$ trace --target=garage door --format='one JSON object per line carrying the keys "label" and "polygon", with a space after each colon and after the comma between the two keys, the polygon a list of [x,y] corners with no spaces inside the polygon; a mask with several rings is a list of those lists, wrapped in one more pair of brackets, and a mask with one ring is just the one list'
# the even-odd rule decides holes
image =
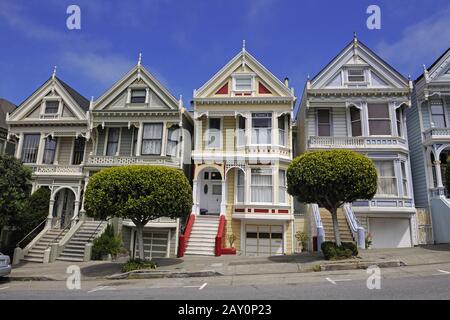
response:
{"label": "garage door", "polygon": [[386,248],[409,247],[411,246],[411,240],[409,219],[385,218],[369,218],[369,229],[373,239],[372,246],[374,248]]}
{"label": "garage door", "polygon": [[[169,235],[168,231],[161,231],[155,232],[143,231],[144,251],[144,255],[145,259],[150,259],[153,257],[166,257],[167,253],[167,248],[169,239]],[[135,237],[135,257],[139,257],[139,245],[136,234]]]}
{"label": "garage door", "polygon": [[246,225],[246,255],[278,255],[283,254],[283,226],[263,225]]}

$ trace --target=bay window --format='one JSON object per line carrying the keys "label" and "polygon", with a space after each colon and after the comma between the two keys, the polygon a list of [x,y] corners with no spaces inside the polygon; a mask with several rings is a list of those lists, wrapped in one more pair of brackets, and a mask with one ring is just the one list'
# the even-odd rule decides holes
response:
{"label": "bay window", "polygon": [[351,123],[352,135],[353,137],[362,136],[361,116],[361,110],[353,106],[351,107],[350,108],[350,115]]}
{"label": "bay window", "polygon": [[375,160],[374,164],[376,168],[378,176],[378,182],[377,195],[395,196],[398,195],[397,189],[397,185],[394,167],[394,162],[391,160]]}
{"label": "bay window", "polygon": [[237,196],[236,201],[239,203],[243,203],[244,201],[245,183],[244,177],[244,173],[242,170],[238,169],[236,169],[237,175],[237,184],[236,182]]}
{"label": "bay window", "polygon": [[406,165],[405,161],[401,161],[401,170],[402,176],[403,194],[404,196],[408,196],[409,195],[408,188],[408,183],[407,174]]}
{"label": "bay window", "polygon": [[119,138],[120,132],[120,128],[109,128],[108,131],[106,154],[108,156],[114,156],[117,154],[118,150]]}
{"label": "bay window", "polygon": [[272,114],[270,113],[252,113],[252,144],[271,144]]}
{"label": "bay window", "polygon": [[50,136],[45,139],[44,153],[43,156],[43,163],[46,164],[53,164],[55,157],[57,141],[56,138],[53,138]]}
{"label": "bay window", "polygon": [[24,134],[24,140],[22,150],[22,155],[21,159],[23,163],[36,163],[40,139],[40,134]]}
{"label": "bay window", "polygon": [[209,126],[207,134],[207,147],[210,148],[220,148],[221,142],[221,119],[219,118],[209,118]]}
{"label": "bay window", "polygon": [[369,129],[370,135],[391,135],[391,122],[389,114],[389,108],[388,104],[378,103],[372,103],[368,105]]}
{"label": "bay window", "polygon": [[246,122],[246,118],[242,117],[243,116],[238,116],[238,127],[237,142],[237,146],[244,146],[245,144],[245,132]]}
{"label": "bay window", "polygon": [[318,136],[331,136],[331,123],[330,110],[328,109],[318,109],[317,111],[318,131]]}
{"label": "bay window", "polygon": [[397,132],[399,137],[402,137],[403,130],[402,129],[402,112],[401,108],[397,108],[396,111],[396,116]]}
{"label": "bay window", "polygon": [[286,139],[285,120],[285,116],[283,115],[278,118],[278,122],[279,138],[279,145],[284,146],[286,146]]}
{"label": "bay window", "polygon": [[161,155],[162,140],[163,128],[163,123],[149,123],[145,124],[144,123],[143,132],[142,144],[142,148],[141,155]]}
{"label": "bay window", "polygon": [[446,126],[446,122],[444,108],[442,102],[442,100],[432,100],[430,104],[430,106],[432,122],[434,125],[434,127],[441,128],[445,128]]}
{"label": "bay window", "polygon": [[287,189],[286,182],[286,171],[284,170],[279,170],[279,203],[283,204],[286,203],[286,193]]}
{"label": "bay window", "polygon": [[76,138],[74,141],[74,146],[72,164],[74,165],[78,165],[82,163],[84,157],[85,139],[83,138]]}
{"label": "bay window", "polygon": [[272,192],[272,173],[271,169],[251,169],[251,201],[254,203],[269,203],[273,201]]}
{"label": "bay window", "polygon": [[166,155],[171,156],[176,156],[177,154],[177,149],[179,140],[179,136],[180,130],[179,132],[179,127],[174,125],[175,126],[171,126],[168,130],[167,142],[167,146]]}

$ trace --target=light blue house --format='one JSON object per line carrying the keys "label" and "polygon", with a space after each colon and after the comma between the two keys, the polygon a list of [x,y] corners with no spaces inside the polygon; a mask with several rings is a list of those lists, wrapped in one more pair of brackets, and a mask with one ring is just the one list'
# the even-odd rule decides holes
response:
{"label": "light blue house", "polygon": [[434,242],[439,243],[450,243],[450,201],[447,197],[448,193],[445,186],[445,171],[447,164],[447,159],[450,154],[450,48],[428,68],[424,67],[424,72],[415,82],[415,87],[412,98],[413,107],[407,111],[407,123],[409,144],[411,152],[411,160],[416,207],[431,214],[431,220],[433,228]]}

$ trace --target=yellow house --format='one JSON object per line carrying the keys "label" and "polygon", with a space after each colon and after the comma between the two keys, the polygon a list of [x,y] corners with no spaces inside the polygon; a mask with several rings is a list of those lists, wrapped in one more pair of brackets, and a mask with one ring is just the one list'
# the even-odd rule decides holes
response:
{"label": "yellow house", "polygon": [[242,50],[200,88],[194,91],[193,105],[194,125],[194,149],[192,153],[194,164],[193,189],[193,209],[194,221],[186,248],[186,254],[214,254],[215,240],[219,226],[220,217],[224,217],[224,232],[221,245],[226,248],[231,246],[229,236],[234,235],[236,239],[232,245],[240,255],[275,255],[292,253],[294,240],[293,229],[294,225],[293,200],[287,193],[286,174],[288,166],[293,156],[292,134],[293,110],[296,98],[286,79],[282,82],[245,50],[245,41]]}

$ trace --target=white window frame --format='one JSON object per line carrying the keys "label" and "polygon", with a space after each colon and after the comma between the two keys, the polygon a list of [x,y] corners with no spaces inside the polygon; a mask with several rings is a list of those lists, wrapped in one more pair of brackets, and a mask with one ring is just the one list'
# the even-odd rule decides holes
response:
{"label": "white window frame", "polygon": [[432,122],[434,126],[433,127],[437,128],[434,123],[433,120],[433,115],[431,110],[431,106],[434,105],[438,105],[435,103],[432,104],[432,102],[437,101],[439,100],[443,109],[444,120],[445,122],[445,127],[448,128],[449,126],[447,110],[445,102],[445,99],[429,99],[428,108],[430,123],[430,129],[432,126]]}
{"label": "white window frame", "polygon": [[[167,135],[165,135],[165,128],[167,127],[165,121],[158,121],[154,120],[156,121],[147,121],[142,123],[142,130],[140,142],[141,142],[141,149],[140,156],[161,156],[164,152],[165,154],[164,140],[167,139]],[[162,125],[161,140],[161,149],[159,154],[143,154],[142,150],[144,139],[143,134],[144,136],[145,125],[149,125],[147,124],[160,124]]]}
{"label": "white window frame", "polygon": [[[401,177],[403,193],[403,197],[410,197],[411,190],[409,190],[409,179],[407,162],[404,160],[400,160],[400,172],[402,177]],[[406,187],[406,191],[405,189]]]}
{"label": "white window frame", "polygon": [[[278,190],[279,188],[278,195],[278,200],[279,204],[288,204],[287,187],[287,170],[283,168],[279,168],[278,171]],[[280,181],[280,176],[281,172],[284,172],[284,176],[285,184],[284,186],[281,186]],[[282,203],[281,198],[281,194],[284,194],[284,200]]]}
{"label": "white window frame", "polygon": [[[232,89],[233,93],[250,93],[253,95],[254,95],[255,89],[255,75],[252,73],[237,73],[232,75]],[[251,89],[242,90],[238,90],[236,86],[236,79],[244,79],[246,78],[250,78]]]}
{"label": "white window frame", "polygon": [[[206,135],[205,145],[205,149],[214,150],[221,150],[223,145],[223,117],[209,117],[207,119],[205,136]],[[220,121],[219,140],[219,146],[211,146],[209,145],[210,137],[210,119],[219,119]]]}
{"label": "white window frame", "polygon": [[[182,130],[180,126],[173,125],[170,127],[169,127],[166,126],[167,135],[166,133],[166,146],[165,155],[171,157],[178,157],[179,153],[180,143],[181,134],[180,136],[181,131],[178,131],[178,136],[176,146],[175,155],[169,155],[168,152],[169,138],[169,133],[170,129],[174,128],[175,126],[175,130]],[[170,140],[171,142],[175,140]]]}
{"label": "white window frame", "polygon": [[[349,68],[347,69],[346,70],[346,83],[349,84],[357,84],[355,85],[362,84],[367,84],[368,82],[366,71],[364,68]],[[350,78],[349,71],[358,71],[361,70],[362,72],[362,76],[364,77],[363,81],[350,81]],[[354,76],[361,76],[359,75],[351,75]]]}
{"label": "white window frame", "polygon": [[[246,185],[246,175],[245,171],[239,168],[236,168],[235,171],[235,181],[234,185],[235,195],[234,203],[237,204],[243,204],[245,203]],[[243,192],[243,197],[242,201],[238,201],[238,175],[240,171],[242,173],[244,177]]]}
{"label": "white window frame", "polygon": [[[317,108],[316,113],[315,111],[316,123],[316,135],[319,136],[319,111],[322,110],[328,110],[329,114],[329,115],[330,135],[327,137],[332,137],[333,135],[333,121],[332,112],[332,108]],[[322,137],[326,137],[328,136],[324,136]]]}
{"label": "white window frame", "polygon": [[[278,141],[274,142],[273,139],[273,133],[274,127],[273,129],[273,124],[274,118],[273,120],[274,115],[272,112],[252,112],[250,115],[250,141],[249,145],[254,146],[270,146],[274,144],[278,145]],[[270,137],[270,143],[261,144],[259,143],[254,143],[253,140],[253,130],[255,129],[253,126],[253,114],[256,113],[254,114],[262,113],[271,114],[270,120],[271,118],[270,125],[270,135],[267,136]],[[278,120],[279,119],[275,120],[278,121]]]}
{"label": "white window frame", "polygon": [[[390,103],[380,102],[381,103],[375,102],[368,102],[366,105],[366,109],[367,123],[368,127],[367,128],[369,135],[369,136],[382,137],[390,137],[394,135],[392,124],[393,119],[391,110],[391,105]],[[370,129],[370,121],[372,120],[385,120],[383,121],[389,120],[390,124],[389,129],[390,127],[390,134],[378,135],[380,134],[372,134],[371,130]],[[371,105],[372,104],[382,104],[387,106],[389,119],[387,118],[370,118],[369,111],[369,105]],[[397,125],[395,122],[395,126]]]}
{"label": "white window frame", "polygon": [[[60,117],[62,113],[62,109],[63,103],[61,98],[59,97],[44,97],[41,105],[40,114],[40,118],[45,119],[56,119]],[[49,101],[54,102],[58,102],[58,111],[55,113],[46,113],[47,103]]]}
{"label": "white window frame", "polygon": [[[257,205],[273,205],[275,199],[274,198],[275,193],[274,190],[274,181],[273,168],[267,168],[254,167],[250,168],[250,182],[249,180],[250,191],[249,200],[250,204]],[[271,196],[272,194],[272,200],[268,202],[254,202],[252,198],[253,177],[253,174],[252,170],[258,170],[265,171],[268,173],[263,175],[267,175],[271,177],[272,181],[271,189],[272,191]]]}
{"label": "white window frame", "polygon": [[[396,194],[380,194],[377,192],[376,195],[374,196],[381,198],[396,198],[400,197],[399,186],[399,178],[397,172],[398,172],[396,168],[396,162],[394,162],[398,159],[390,158],[371,158],[375,166],[375,162],[390,162],[392,165],[394,175],[392,176],[382,176],[385,178],[395,179],[394,184],[396,192]],[[380,177],[377,170],[377,190],[378,191],[378,184]]]}
{"label": "white window frame", "polygon": [[118,156],[120,153],[121,138],[122,128],[120,127],[108,127],[106,131],[105,141],[104,150],[104,156],[107,156],[106,151],[107,153],[107,149],[109,137],[109,131],[111,128],[115,129],[119,129],[119,133],[118,144],[117,150],[115,155],[108,155],[111,156]]}

